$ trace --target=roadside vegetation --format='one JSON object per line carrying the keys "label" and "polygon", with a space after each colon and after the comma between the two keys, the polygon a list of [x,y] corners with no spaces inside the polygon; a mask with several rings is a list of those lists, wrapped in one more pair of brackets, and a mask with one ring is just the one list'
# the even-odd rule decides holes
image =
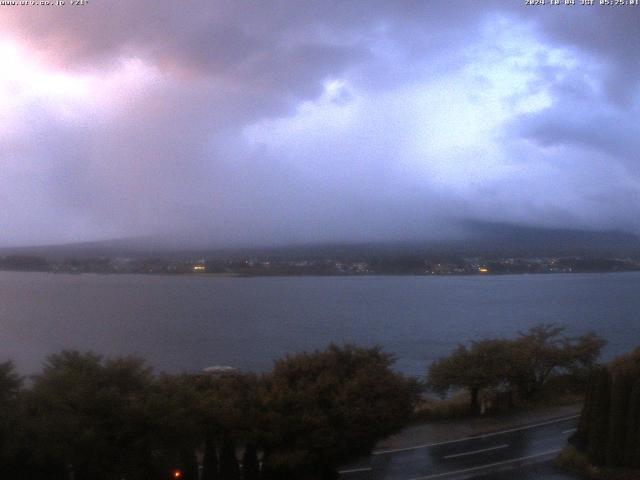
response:
{"label": "roadside vegetation", "polygon": [[427,387],[444,399],[440,402],[426,401],[418,408],[423,418],[444,418],[483,414],[496,411],[507,411],[519,406],[546,403],[558,404],[579,400],[584,393],[590,373],[596,364],[605,341],[593,332],[576,338],[564,336],[564,328],[556,325],[539,325],[513,339],[487,339],[472,342],[468,345],[460,345],[448,356],[435,361],[430,367],[427,374]]}
{"label": "roadside vegetation", "polygon": [[[104,358],[96,354],[64,351],[47,358],[40,373],[28,379],[20,378],[11,362],[0,363],[0,477],[30,480],[148,480],[172,478],[214,480],[320,480],[336,478],[339,465],[370,453],[377,443],[411,422],[457,418],[508,410],[537,403],[555,404],[580,399],[605,341],[592,333],[576,338],[565,337],[561,327],[543,324],[513,339],[486,339],[459,346],[452,354],[432,363],[425,383],[393,371],[394,358],[377,347],[329,346],[326,350],[283,357],[267,374],[228,372],[171,375],[154,373],[141,358]],[[438,393],[445,398],[437,401],[424,390]],[[623,382],[614,376],[616,385]]]}
{"label": "roadside vegetation", "polygon": [[250,374],[154,375],[141,359],[133,358],[105,359],[95,354],[65,351],[48,358],[41,373],[26,386],[10,362],[0,364],[0,478],[99,480],[144,480],[177,478],[195,480],[201,463],[203,480],[274,479],[317,479],[334,478],[339,464],[370,451],[377,441],[397,431],[409,421],[417,396],[416,382],[392,371],[393,358],[378,348],[365,349],[352,346],[331,346],[326,350],[286,357],[278,361],[270,373],[260,376]]}
{"label": "roadside vegetation", "polygon": [[570,441],[574,446],[564,451],[558,461],[563,467],[582,473],[586,478],[599,479],[640,479],[640,348],[631,353],[620,357],[609,364],[594,370],[591,376],[585,402],[577,431]]}

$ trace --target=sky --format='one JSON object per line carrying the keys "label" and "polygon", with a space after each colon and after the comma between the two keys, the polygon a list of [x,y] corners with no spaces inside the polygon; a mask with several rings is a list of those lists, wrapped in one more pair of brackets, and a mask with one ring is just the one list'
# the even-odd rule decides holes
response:
{"label": "sky", "polygon": [[427,239],[455,235],[460,221],[499,222],[530,226],[640,232],[640,6],[541,5],[527,6],[523,0],[414,1],[364,0],[239,0],[221,1],[93,0],[75,7],[67,0],[65,5],[0,5],[0,246],[46,244],[145,236],[216,245],[263,245],[334,241],[380,241]]}

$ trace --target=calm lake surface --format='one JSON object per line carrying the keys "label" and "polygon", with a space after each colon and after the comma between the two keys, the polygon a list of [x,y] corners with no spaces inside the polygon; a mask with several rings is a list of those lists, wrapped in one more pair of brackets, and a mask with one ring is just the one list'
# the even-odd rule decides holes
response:
{"label": "calm lake surface", "polygon": [[271,368],[273,360],[285,354],[324,347],[331,342],[353,342],[367,347],[378,343],[398,357],[396,367],[405,373],[422,376],[431,360],[448,353],[459,342],[498,336],[510,337],[540,322],[555,322],[567,326],[569,334],[581,334],[593,329],[609,341],[605,354],[606,359],[640,345],[640,273],[533,275],[470,277],[348,277],[220,278],[190,276],[82,275],[0,272],[0,359],[12,358],[24,374],[38,371],[45,355],[64,349],[92,350],[107,355],[139,353],[160,371],[195,371],[211,365],[232,365],[248,370],[263,371]]}

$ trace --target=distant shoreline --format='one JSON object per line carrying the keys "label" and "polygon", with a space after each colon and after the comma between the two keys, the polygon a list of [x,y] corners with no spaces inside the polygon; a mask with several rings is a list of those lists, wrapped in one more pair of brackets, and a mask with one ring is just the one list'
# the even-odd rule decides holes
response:
{"label": "distant shoreline", "polygon": [[471,278],[517,276],[543,276],[597,274],[611,274],[634,273],[640,272],[640,269],[600,271],[545,272],[467,273],[458,273],[436,274],[427,273],[423,274],[417,273],[366,273],[358,274],[348,273],[344,274],[336,273],[329,273],[323,274],[313,273],[251,274],[230,272],[220,273],[189,273],[151,272],[76,272],[41,270],[20,270],[0,269],[0,273],[35,273],[73,276],[84,275],[117,276],[177,277],[196,278],[293,278],[300,277],[331,278],[396,277],[460,277]]}

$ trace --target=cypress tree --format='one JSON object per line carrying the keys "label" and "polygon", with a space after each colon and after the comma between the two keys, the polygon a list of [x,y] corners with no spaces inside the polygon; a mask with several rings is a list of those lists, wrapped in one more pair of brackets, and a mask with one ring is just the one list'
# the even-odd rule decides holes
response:
{"label": "cypress tree", "polygon": [[593,372],[574,444],[581,449],[586,443],[586,453],[594,464],[611,467],[640,468],[640,348],[633,353],[618,358],[607,367],[601,367]]}
{"label": "cypress tree", "polygon": [[203,471],[202,480],[218,480],[219,477],[218,472],[218,462],[217,449],[215,443],[210,436],[206,441],[203,459]]}
{"label": "cypress tree", "polygon": [[194,451],[183,450],[180,455],[181,470],[183,475],[182,478],[185,480],[197,480],[197,460]]}
{"label": "cypress tree", "polygon": [[611,383],[609,370],[605,368],[601,368],[598,373],[593,393],[593,405],[592,414],[589,423],[590,425],[588,437],[588,454],[596,464],[604,464],[606,457],[606,453],[610,399],[611,392],[610,383]]}
{"label": "cypress tree", "polygon": [[616,370],[612,376],[611,389],[611,399],[609,419],[609,425],[606,455],[606,465],[615,467],[624,465],[624,458],[626,439],[626,428],[631,390],[630,375],[624,365]]}
{"label": "cypress tree", "polygon": [[640,378],[636,378],[630,393],[629,402],[629,412],[627,420],[627,426],[625,446],[624,459],[625,465],[635,468],[640,468]]}
{"label": "cypress tree", "polygon": [[235,453],[235,443],[228,437],[226,437],[223,442],[220,461],[220,480],[240,480],[240,468]]}
{"label": "cypress tree", "polygon": [[576,433],[570,438],[570,442],[579,449],[583,450],[586,446],[588,442],[589,431],[593,417],[593,393],[596,387],[596,383],[599,377],[599,370],[590,372],[585,399],[579,420]]}
{"label": "cypress tree", "polygon": [[243,456],[243,480],[259,480],[259,464],[257,454],[257,449],[255,445],[249,442],[246,446]]}
{"label": "cypress tree", "polygon": [[261,476],[262,480],[275,480],[277,477],[276,473],[273,468],[270,464],[269,459],[269,454],[267,450],[263,454],[261,469]]}

